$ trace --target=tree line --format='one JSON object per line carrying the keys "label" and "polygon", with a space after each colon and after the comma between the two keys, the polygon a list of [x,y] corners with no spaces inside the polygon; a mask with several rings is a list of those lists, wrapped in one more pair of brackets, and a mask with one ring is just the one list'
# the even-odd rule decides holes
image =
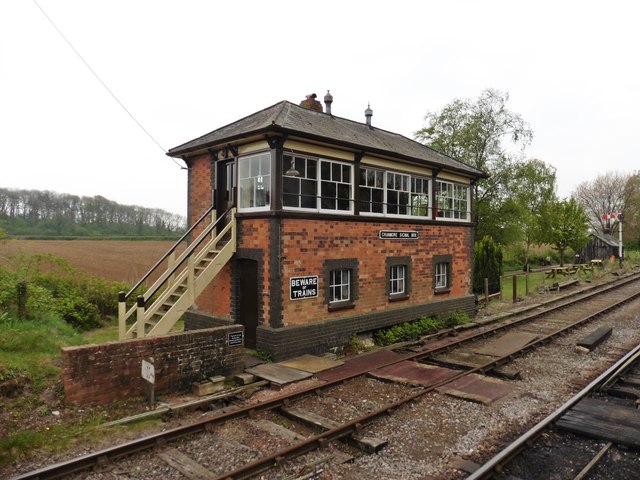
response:
{"label": "tree line", "polygon": [[175,236],[184,232],[186,221],[185,217],[162,210],[129,205],[122,205],[101,196],[90,197],[36,190],[25,190],[0,188],[0,226],[7,234],[15,236],[169,236]]}

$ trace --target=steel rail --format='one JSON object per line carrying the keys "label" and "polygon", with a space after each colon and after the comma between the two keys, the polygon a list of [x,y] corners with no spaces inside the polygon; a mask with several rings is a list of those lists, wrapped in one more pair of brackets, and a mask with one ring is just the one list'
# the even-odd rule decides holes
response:
{"label": "steel rail", "polygon": [[[152,448],[162,443],[205,430],[208,426],[235,418],[252,415],[258,412],[267,411],[286,406],[293,400],[297,400],[334,386],[352,378],[362,375],[362,373],[355,373],[319,386],[310,387],[291,394],[254,405],[226,408],[216,415],[182,426],[167,431],[154,434],[119,445],[84,455],[80,457],[58,463],[14,477],[12,480],[42,479],[55,479],[90,468],[105,459],[117,459],[132,453]],[[518,353],[527,351],[540,344],[548,342],[551,338],[635,298],[640,296],[639,292],[588,316],[581,320],[528,344],[520,350],[465,371],[420,391],[413,395],[381,409],[382,413],[392,410],[458,378],[476,372],[485,372],[494,366],[502,365],[511,359]],[[566,302],[545,311],[536,313],[505,325],[499,325],[494,329],[464,338],[450,344],[422,351],[398,360],[393,360],[377,367],[381,368],[408,360],[418,360],[433,354],[477,339],[567,306],[576,302]],[[325,438],[329,441],[336,435],[340,438],[349,434],[350,423],[363,425],[380,415],[381,411],[376,411],[346,424],[312,437],[301,445]],[[639,275],[635,275],[607,288],[588,294],[586,298],[591,298],[637,280]],[[279,451],[278,456],[283,459],[288,453],[286,448],[284,455]],[[581,297],[578,301],[584,301],[585,297]],[[238,478],[229,476],[220,478]]]}
{"label": "steel rail", "polygon": [[594,391],[601,385],[605,383],[612,374],[619,374],[618,369],[631,358],[640,354],[640,344],[630,351],[573,397],[539,423],[518,438],[499,453],[493,457],[467,478],[467,480],[483,480],[491,478],[494,473],[499,473],[507,463],[517,455],[532,441],[542,434],[544,430],[554,423],[581,400]]}
{"label": "steel rail", "polygon": [[536,341],[529,344],[517,351],[488,362],[480,366],[467,370],[446,379],[442,380],[400,400],[384,406],[371,413],[367,414],[307,439],[293,446],[286,448],[214,478],[218,480],[235,480],[247,478],[266,470],[277,464],[322,446],[329,442],[349,435],[371,422],[383,414],[396,409],[405,404],[413,401],[443,386],[471,373],[482,372],[535,348],[568,331],[639,297],[640,292],[637,293],[617,303],[590,314],[580,320],[562,328]]}

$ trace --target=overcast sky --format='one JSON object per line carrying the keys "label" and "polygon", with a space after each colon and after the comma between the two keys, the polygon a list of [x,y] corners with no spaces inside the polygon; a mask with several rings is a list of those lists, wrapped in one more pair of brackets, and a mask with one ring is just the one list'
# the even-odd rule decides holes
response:
{"label": "overcast sky", "polygon": [[[297,103],[312,91],[322,98],[329,88],[334,97],[333,114],[362,122],[368,101],[374,112],[373,125],[411,137],[423,125],[426,112],[436,111],[455,98],[477,98],[485,87],[510,93],[509,107],[529,122],[535,136],[526,156],[538,158],[556,167],[560,197],[569,195],[578,183],[609,171],[628,173],[640,169],[638,142],[640,101],[639,2],[537,1],[344,1],[65,0],[37,0],[40,5],[103,81],[164,149],[168,149],[285,99]],[[186,214],[186,172],[164,153],[121,108],[54,29],[32,0],[1,0],[0,5],[0,140],[3,160],[0,187],[45,190],[89,196],[101,195],[115,201]]]}

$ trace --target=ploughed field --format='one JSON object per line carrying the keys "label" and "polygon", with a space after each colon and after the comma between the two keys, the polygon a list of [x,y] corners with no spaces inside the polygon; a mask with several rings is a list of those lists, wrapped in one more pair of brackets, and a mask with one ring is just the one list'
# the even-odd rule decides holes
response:
{"label": "ploughed field", "polygon": [[[91,275],[110,280],[133,284],[139,280],[164,254],[173,245],[174,241],[137,241],[115,240],[15,240],[0,241],[0,265],[15,262],[17,257],[23,254],[27,255],[36,254],[51,254],[65,258],[71,265]],[[183,251],[185,246],[179,246],[179,252]]]}

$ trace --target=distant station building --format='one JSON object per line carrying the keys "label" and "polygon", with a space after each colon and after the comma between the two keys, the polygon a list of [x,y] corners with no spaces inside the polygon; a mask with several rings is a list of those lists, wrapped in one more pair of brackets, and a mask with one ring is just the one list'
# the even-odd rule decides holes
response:
{"label": "distant station building", "polygon": [[[358,122],[332,115],[332,96],[327,92],[324,106],[311,94],[299,105],[283,101],[169,150],[169,156],[182,159],[188,167],[188,215],[190,226],[201,220],[191,235],[193,240],[212,220],[219,223],[211,237],[227,227],[218,244],[210,247],[215,254],[198,257],[190,285],[198,285],[198,265],[218,264],[185,313],[187,330],[237,322],[245,327],[244,345],[266,351],[279,359],[303,353],[321,352],[348,341],[351,336],[413,319],[455,311],[474,313],[475,301],[472,291],[472,256],[474,237],[471,188],[485,173],[401,135],[374,127],[370,107],[365,112],[365,122]],[[221,260],[214,256],[232,241],[232,252]]]}

